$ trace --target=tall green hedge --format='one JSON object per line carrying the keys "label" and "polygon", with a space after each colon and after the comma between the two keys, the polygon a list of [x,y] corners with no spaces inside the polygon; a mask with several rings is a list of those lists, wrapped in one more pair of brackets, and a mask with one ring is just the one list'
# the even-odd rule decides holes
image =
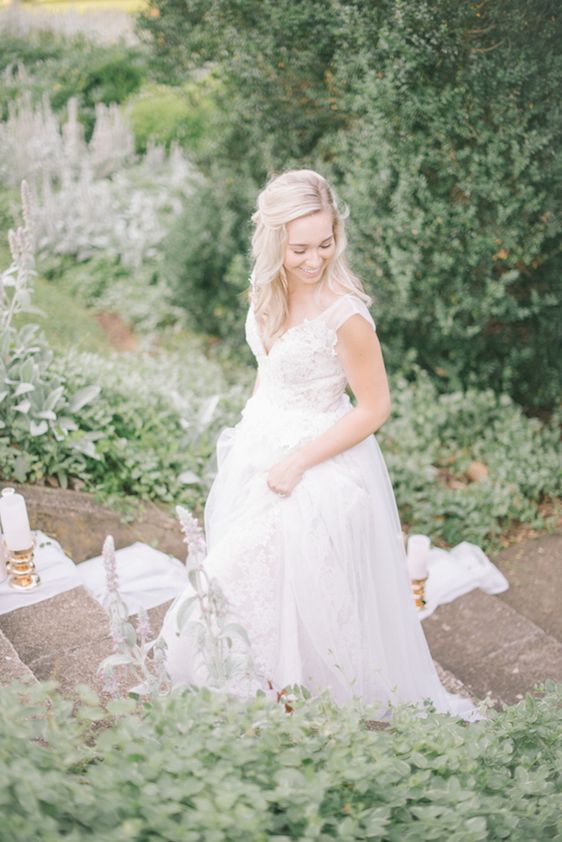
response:
{"label": "tall green hedge", "polygon": [[[384,0],[376,4],[362,0],[310,0],[306,4],[288,0],[150,0],[150,8],[139,22],[163,75],[178,81],[206,65],[223,81],[216,91],[218,114],[206,146],[199,151],[199,164],[208,181],[198,189],[183,224],[190,230],[175,257],[173,273],[180,297],[202,327],[221,333],[222,311],[202,303],[202,295],[220,288],[224,307],[241,317],[243,306],[237,294],[246,284],[248,221],[256,193],[269,173],[291,166],[314,166],[331,179],[351,208],[350,234],[353,260],[375,300],[375,311],[390,367],[399,368],[407,351],[446,390],[471,385],[505,391],[528,408],[553,407],[559,395],[560,359],[557,337],[560,333],[561,221],[561,111],[557,104],[562,75],[560,6],[550,0],[459,3],[454,0]],[[226,248],[211,254],[215,232],[229,232]],[[200,222],[211,215],[210,229]]]}

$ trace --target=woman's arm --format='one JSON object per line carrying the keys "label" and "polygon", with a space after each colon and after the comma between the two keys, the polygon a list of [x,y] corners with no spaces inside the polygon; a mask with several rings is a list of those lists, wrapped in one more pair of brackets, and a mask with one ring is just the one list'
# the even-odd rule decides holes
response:
{"label": "woman's arm", "polygon": [[381,349],[377,334],[369,323],[359,314],[355,314],[345,321],[337,331],[338,339],[337,348],[348,382],[356,399],[356,406],[325,431],[311,441],[297,447],[269,470],[267,478],[268,485],[272,490],[282,494],[289,494],[300,480],[305,470],[355,445],[380,428],[390,414],[391,404],[388,383]]}
{"label": "woman's arm", "polygon": [[361,315],[355,314],[345,321],[338,331],[338,340],[337,349],[350,387],[356,399],[356,406],[327,430],[311,441],[303,445],[294,452],[300,460],[301,466],[305,470],[353,446],[380,428],[390,415],[391,403],[389,388],[379,339],[372,327]]}

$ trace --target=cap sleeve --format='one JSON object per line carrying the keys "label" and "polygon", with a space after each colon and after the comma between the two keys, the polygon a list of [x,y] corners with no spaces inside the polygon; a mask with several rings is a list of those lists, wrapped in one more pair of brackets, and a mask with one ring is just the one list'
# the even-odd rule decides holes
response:
{"label": "cap sleeve", "polygon": [[372,327],[376,332],[376,325],[366,304],[354,295],[350,294],[343,297],[330,315],[330,326],[335,332],[353,315],[358,314],[362,316]]}

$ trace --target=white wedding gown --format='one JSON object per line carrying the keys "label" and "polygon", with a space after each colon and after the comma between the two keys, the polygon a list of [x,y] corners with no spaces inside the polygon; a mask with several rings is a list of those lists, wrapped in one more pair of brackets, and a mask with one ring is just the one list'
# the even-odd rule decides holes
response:
{"label": "white wedding gown", "polygon": [[[438,678],[412,597],[397,506],[385,463],[375,435],[307,470],[290,495],[283,497],[269,489],[266,472],[293,447],[317,437],[353,408],[346,391],[346,377],[336,349],[338,327],[357,313],[377,329],[366,305],[352,293],[340,296],[320,315],[288,329],[266,353],[251,307],[246,318],[246,339],[259,364],[260,383],[257,392],[247,401],[237,426],[224,428],[217,441],[218,470],[205,505],[204,522],[207,543],[206,570],[211,577],[216,577],[250,639],[254,658],[261,672],[278,691],[291,684],[303,684],[314,693],[327,689],[339,705],[355,696],[377,706],[380,718],[392,718],[392,704],[415,702],[423,714],[423,700],[429,697],[438,711],[452,713],[469,720],[482,718],[470,700],[448,693]],[[170,605],[160,634],[167,643],[166,667],[174,684],[205,682],[190,636],[176,633],[176,615],[184,600],[194,595],[190,585]]]}

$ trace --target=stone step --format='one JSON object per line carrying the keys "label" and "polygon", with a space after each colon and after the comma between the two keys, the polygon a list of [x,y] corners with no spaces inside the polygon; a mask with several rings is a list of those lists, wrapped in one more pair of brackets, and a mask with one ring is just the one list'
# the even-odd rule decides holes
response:
{"label": "stone step", "polygon": [[119,514],[100,504],[92,494],[75,491],[36,485],[9,483],[0,480],[0,490],[9,484],[24,496],[32,529],[41,530],[57,540],[69,557],[77,563],[101,554],[105,538],[111,534],[118,549],[139,541],[183,560],[186,554],[186,549],[178,520],[166,512],[163,506],[148,502],[140,503],[134,520],[128,523]]}
{"label": "stone step", "polygon": [[11,642],[1,630],[0,633],[0,684],[5,686],[10,684],[14,681],[20,681],[32,683],[38,683],[38,679],[25,663],[24,664]]}
{"label": "stone step", "polygon": [[[471,697],[474,701],[490,695],[495,703],[515,704],[536,683],[548,678],[562,681],[562,645],[514,610],[497,599],[476,590],[448,604],[441,606],[422,623],[439,676],[448,691]],[[104,697],[103,680],[97,673],[98,664],[113,651],[107,613],[82,587],[78,587],[44,601],[0,615],[0,631],[7,645],[8,657],[16,658],[19,668],[41,680],[56,679],[63,692],[72,695],[78,682],[88,684]],[[158,635],[165,615],[173,599],[148,610],[153,638]],[[137,618],[134,613],[128,620],[134,624]]]}
{"label": "stone step", "polygon": [[63,693],[73,695],[77,684],[83,682],[103,694],[103,679],[97,675],[97,667],[102,660],[114,650],[109,630],[108,615],[98,602],[93,599],[84,588],[80,586],[29,606],[22,607],[0,615],[0,630],[10,642],[20,659],[39,680],[57,680]]}
{"label": "stone step", "polygon": [[562,681],[562,644],[505,602],[478,589],[474,590],[449,603],[438,606],[434,613],[422,621],[425,634],[433,656],[444,668],[452,671],[464,684],[473,698],[489,697],[498,709],[505,704],[516,704],[536,685],[550,678],[558,682]]}
{"label": "stone step", "polygon": [[498,595],[499,599],[533,622],[547,633],[562,643],[562,612],[560,608],[560,599],[562,592],[562,532],[558,531],[510,547],[500,552],[493,560],[509,581],[509,589]]}
{"label": "stone step", "polygon": [[[78,587],[36,604],[0,615],[0,632],[22,671],[37,679],[43,680],[54,679],[59,681],[62,693],[73,695],[77,683],[84,683],[94,688],[104,698],[108,697],[103,690],[103,679],[96,674],[99,663],[114,650],[110,635],[108,617],[104,609],[88,593],[83,587]],[[440,679],[448,691],[470,697],[470,692],[452,671],[435,662]],[[166,612],[174,600],[169,600],[147,610],[153,639],[159,634]],[[137,614],[131,614],[128,621],[136,626]],[[127,685],[121,672],[120,677],[123,686]],[[137,683],[131,679],[128,683],[133,686]],[[8,638],[14,641],[14,646]]]}

